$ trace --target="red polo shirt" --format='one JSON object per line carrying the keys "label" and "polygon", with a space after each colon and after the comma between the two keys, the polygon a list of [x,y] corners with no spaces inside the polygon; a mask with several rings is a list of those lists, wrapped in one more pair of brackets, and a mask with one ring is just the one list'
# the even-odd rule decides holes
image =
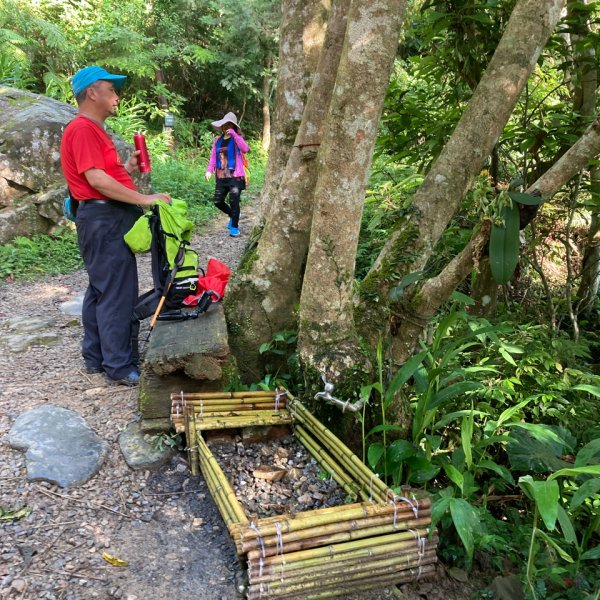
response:
{"label": "red polo shirt", "polygon": [[112,140],[100,125],[94,121],[82,115],[77,115],[67,126],[64,131],[61,142],[61,161],[63,173],[74,198],[82,200],[91,199],[110,199],[89,185],[84,173],[91,169],[100,169],[129,189],[136,190],[136,186],[124,167]]}

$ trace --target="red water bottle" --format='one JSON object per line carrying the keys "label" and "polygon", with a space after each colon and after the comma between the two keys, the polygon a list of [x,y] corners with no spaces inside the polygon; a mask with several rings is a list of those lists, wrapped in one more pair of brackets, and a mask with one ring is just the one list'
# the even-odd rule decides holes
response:
{"label": "red water bottle", "polygon": [[138,167],[140,172],[146,173],[151,171],[151,166],[150,159],[146,143],[145,136],[141,133],[138,132],[134,134],[134,145],[136,150],[141,152],[140,153],[137,158],[138,160]]}

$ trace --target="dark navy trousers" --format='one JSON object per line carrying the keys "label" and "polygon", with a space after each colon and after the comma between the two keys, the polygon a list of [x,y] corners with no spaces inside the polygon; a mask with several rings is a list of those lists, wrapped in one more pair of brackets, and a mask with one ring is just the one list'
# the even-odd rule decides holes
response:
{"label": "dark navy trousers", "polygon": [[133,225],[143,211],[137,207],[116,201],[103,204],[80,201],[76,219],[79,247],[89,279],[89,284],[83,301],[82,318],[84,330],[82,353],[86,366],[93,369],[102,368],[111,379],[122,379],[137,367],[138,358],[137,347],[137,333],[140,323],[132,317],[138,294],[138,277],[135,256],[123,240],[123,236]]}

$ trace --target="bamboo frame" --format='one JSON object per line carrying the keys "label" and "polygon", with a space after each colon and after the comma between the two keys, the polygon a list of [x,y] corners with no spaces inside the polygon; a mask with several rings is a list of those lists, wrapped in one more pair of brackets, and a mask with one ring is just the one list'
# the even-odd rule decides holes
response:
{"label": "bamboo frame", "polygon": [[[251,392],[172,394],[172,421],[177,428],[185,431],[192,474],[200,468],[240,556],[246,558],[249,580],[248,599],[289,598],[326,598],[373,588],[392,583],[411,581],[434,572],[438,539],[435,531],[430,535],[431,501],[425,494],[410,493],[411,499],[395,495],[351,450],[312,415],[302,404],[287,393],[281,393],[276,403],[275,392]],[[362,502],[258,519],[251,523],[228,480],[200,433],[207,430],[293,423],[296,438],[351,497],[361,497]]]}

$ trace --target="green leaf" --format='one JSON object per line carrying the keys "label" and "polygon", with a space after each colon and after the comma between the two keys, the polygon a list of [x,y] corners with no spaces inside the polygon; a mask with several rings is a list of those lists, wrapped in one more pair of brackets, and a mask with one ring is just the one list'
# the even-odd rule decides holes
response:
{"label": "green leaf", "polygon": [[473,414],[463,416],[461,427],[461,440],[467,466],[470,470],[473,462],[472,455],[472,448],[471,444],[473,433]]}
{"label": "green leaf", "polygon": [[564,468],[559,470],[555,472],[550,475],[549,480],[552,480],[564,476],[592,475],[600,476],[600,465],[590,465],[586,466],[572,468]]}
{"label": "green leaf", "polygon": [[384,453],[384,448],[383,444],[379,443],[374,443],[369,446],[367,454],[367,459],[370,466],[374,471],[376,467]]}
{"label": "green leaf", "polygon": [[459,396],[463,396],[466,392],[475,390],[483,387],[482,383],[471,381],[462,381],[451,385],[443,389],[433,396],[426,410],[432,410],[438,407],[446,401]]}
{"label": "green leaf", "polygon": [[588,464],[594,459],[599,463],[600,453],[600,438],[598,438],[593,440],[580,449],[576,456],[575,463],[575,467],[583,466]]}
{"label": "green leaf", "polygon": [[501,413],[496,424],[496,430],[506,421],[511,418],[514,414],[519,412],[523,408],[533,399],[529,398],[522,401],[516,405],[507,409]]}
{"label": "green leaf", "polygon": [[567,543],[577,545],[577,537],[574,528],[570,519],[567,513],[560,503],[558,506],[558,519],[564,538]]}
{"label": "green leaf", "polygon": [[572,563],[574,562],[573,558],[564,550],[549,536],[541,530],[537,529],[536,531],[539,536],[543,538],[546,542],[554,548],[561,558],[567,562]]}
{"label": "green leaf", "polygon": [[570,507],[572,511],[579,506],[589,497],[597,493],[600,489],[600,479],[594,478],[584,482],[574,494],[571,500]]}
{"label": "green leaf", "polygon": [[504,465],[500,465],[490,460],[484,460],[477,464],[478,468],[490,470],[494,472],[498,475],[503,479],[512,485],[514,485],[514,479],[512,475],[508,469]]}
{"label": "green leaf", "polygon": [[[431,515],[431,522],[430,531],[433,531],[437,523],[441,518],[449,509],[450,503],[453,499],[450,495],[441,497],[433,503]],[[452,488],[448,488],[452,494]]]}
{"label": "green leaf", "polygon": [[599,398],[600,398],[600,387],[586,384],[580,384],[575,386],[571,389],[575,390],[584,391],[593,395]]}
{"label": "green leaf", "polygon": [[461,418],[465,415],[471,414],[474,416],[484,417],[490,414],[482,411],[465,409],[466,410],[462,410],[446,414],[445,416],[435,423],[434,428],[435,430],[442,428],[446,426],[453,421]]}
{"label": "green leaf", "polygon": [[478,516],[475,510],[466,500],[462,499],[452,498],[450,504],[450,511],[454,525],[461,540],[470,559],[472,558],[474,550],[474,532],[477,530]]}
{"label": "green leaf", "polygon": [[423,457],[413,456],[406,459],[405,464],[409,467],[410,471],[408,478],[411,483],[423,484],[434,478],[440,472],[440,467],[433,465],[430,461]]}
{"label": "green leaf", "polygon": [[509,437],[508,452],[509,460],[513,469],[538,472],[551,472],[571,465],[558,457],[565,454],[568,446],[564,440],[554,432],[551,426],[545,425],[522,423],[508,423],[504,426],[511,428]]}
{"label": "green leaf", "polygon": [[387,408],[392,401],[395,395],[412,376],[419,367],[427,355],[427,351],[423,351],[411,357],[397,372],[392,379],[386,390],[384,401],[385,408]]}
{"label": "green leaf", "polygon": [[599,545],[585,552],[580,556],[584,560],[596,560],[600,559],[600,545]]}
{"label": "green leaf", "polygon": [[505,284],[510,280],[518,262],[519,250],[519,212],[517,204],[513,203],[511,207],[505,207],[502,214],[504,221],[504,226],[493,225],[490,237],[489,250],[490,265],[492,274],[495,281],[499,284]]}
{"label": "green leaf", "polygon": [[509,190],[508,194],[513,201],[520,204],[534,206],[541,204],[545,200],[540,196],[510,191]]}
{"label": "green leaf", "polygon": [[417,448],[410,442],[406,440],[394,440],[388,447],[388,455],[390,459],[398,463],[399,463],[411,456],[415,456],[417,452]]}
{"label": "green leaf", "polygon": [[445,472],[448,477],[459,489],[462,494],[464,483],[464,478],[461,472],[457,468],[450,464],[444,464],[443,467]]}
{"label": "green leaf", "polygon": [[536,481],[530,475],[519,477],[518,483],[521,488],[528,491],[530,496],[534,501],[539,512],[548,530],[552,531],[555,526],[558,511],[559,489],[558,482],[549,479],[545,481]]}
{"label": "green leaf", "polygon": [[517,364],[510,354],[502,347],[499,347],[499,352],[504,359],[511,365],[516,367],[518,365]]}
{"label": "green leaf", "polygon": [[404,276],[398,285],[392,288],[389,292],[389,297],[392,301],[396,301],[400,299],[404,292],[405,288],[415,283],[421,279],[423,275],[423,271],[419,271],[410,273]]}
{"label": "green leaf", "polygon": [[366,434],[365,439],[376,433],[391,431],[404,431],[404,428],[400,426],[392,424],[382,424],[374,427]]}

